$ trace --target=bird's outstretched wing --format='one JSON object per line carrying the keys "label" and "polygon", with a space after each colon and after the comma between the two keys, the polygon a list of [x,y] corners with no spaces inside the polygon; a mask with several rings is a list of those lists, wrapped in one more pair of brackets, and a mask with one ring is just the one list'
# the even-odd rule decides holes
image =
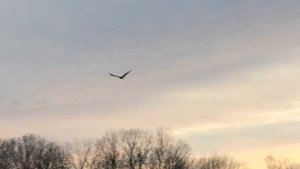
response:
{"label": "bird's outstretched wing", "polygon": [[129,71],[125,73],[125,74],[120,77],[121,78],[123,78],[131,72],[131,70],[129,70]]}
{"label": "bird's outstretched wing", "polygon": [[120,78],[121,77],[110,73],[109,74],[109,75]]}

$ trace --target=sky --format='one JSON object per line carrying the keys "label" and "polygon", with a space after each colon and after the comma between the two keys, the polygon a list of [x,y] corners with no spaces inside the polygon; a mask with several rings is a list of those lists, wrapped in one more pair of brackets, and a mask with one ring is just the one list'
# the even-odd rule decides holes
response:
{"label": "sky", "polygon": [[[261,169],[265,167],[264,159],[269,153],[279,158],[288,158],[300,162],[300,87],[300,0],[193,0],[186,1],[178,0],[113,0],[109,1],[99,0],[54,0],[50,1],[42,0],[13,1],[2,0],[0,4],[0,126],[0,137],[4,138],[20,136],[29,133],[36,134],[61,141],[70,141],[77,139],[99,138],[107,131],[114,129],[123,129],[138,128],[145,129],[170,128],[175,136],[187,142],[192,148],[194,155],[221,154],[228,154],[244,163],[247,167]],[[124,81],[110,77],[107,73],[122,74],[129,70],[133,70]]]}

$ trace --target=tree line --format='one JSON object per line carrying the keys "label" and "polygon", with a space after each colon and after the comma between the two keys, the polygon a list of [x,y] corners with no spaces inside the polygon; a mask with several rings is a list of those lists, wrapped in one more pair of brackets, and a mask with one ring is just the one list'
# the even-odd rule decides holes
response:
{"label": "tree line", "polygon": [[[167,130],[159,129],[155,132],[151,132],[138,129],[111,131],[107,133],[99,139],[93,142],[81,142],[74,144],[61,145],[52,141],[47,140],[41,137],[33,135],[26,135],[20,138],[0,139],[0,169],[242,169],[243,166],[238,162],[227,156],[220,156],[216,155],[207,157],[194,158],[191,154],[191,148],[183,141],[174,139]],[[269,155],[266,159],[268,169],[298,169],[296,165],[292,164],[287,161],[279,161]]]}

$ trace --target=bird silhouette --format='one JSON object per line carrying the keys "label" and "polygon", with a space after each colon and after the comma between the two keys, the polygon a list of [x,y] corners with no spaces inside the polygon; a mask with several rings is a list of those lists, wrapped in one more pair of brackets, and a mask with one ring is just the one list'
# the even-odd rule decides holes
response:
{"label": "bird silhouette", "polygon": [[109,75],[116,77],[118,77],[120,79],[124,79],[125,77],[126,76],[132,71],[130,70],[121,76],[116,75],[109,73]]}

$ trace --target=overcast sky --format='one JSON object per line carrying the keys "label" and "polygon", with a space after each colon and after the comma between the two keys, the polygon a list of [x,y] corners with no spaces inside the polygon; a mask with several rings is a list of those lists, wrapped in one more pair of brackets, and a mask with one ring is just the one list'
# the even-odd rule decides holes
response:
{"label": "overcast sky", "polygon": [[[1,0],[0,5],[0,129],[0,137],[20,136],[27,133],[32,133],[62,141],[68,141],[100,137],[104,132],[112,129],[131,128],[154,129],[160,127],[171,128],[176,136],[188,142],[196,155],[217,153],[233,155],[249,166],[263,166],[265,156],[270,153],[300,161],[300,36],[300,0],[294,0],[153,0],[149,1],[143,0],[71,0],[33,0],[21,1]],[[133,71],[124,81],[110,77],[108,73],[122,74],[129,70]]]}

